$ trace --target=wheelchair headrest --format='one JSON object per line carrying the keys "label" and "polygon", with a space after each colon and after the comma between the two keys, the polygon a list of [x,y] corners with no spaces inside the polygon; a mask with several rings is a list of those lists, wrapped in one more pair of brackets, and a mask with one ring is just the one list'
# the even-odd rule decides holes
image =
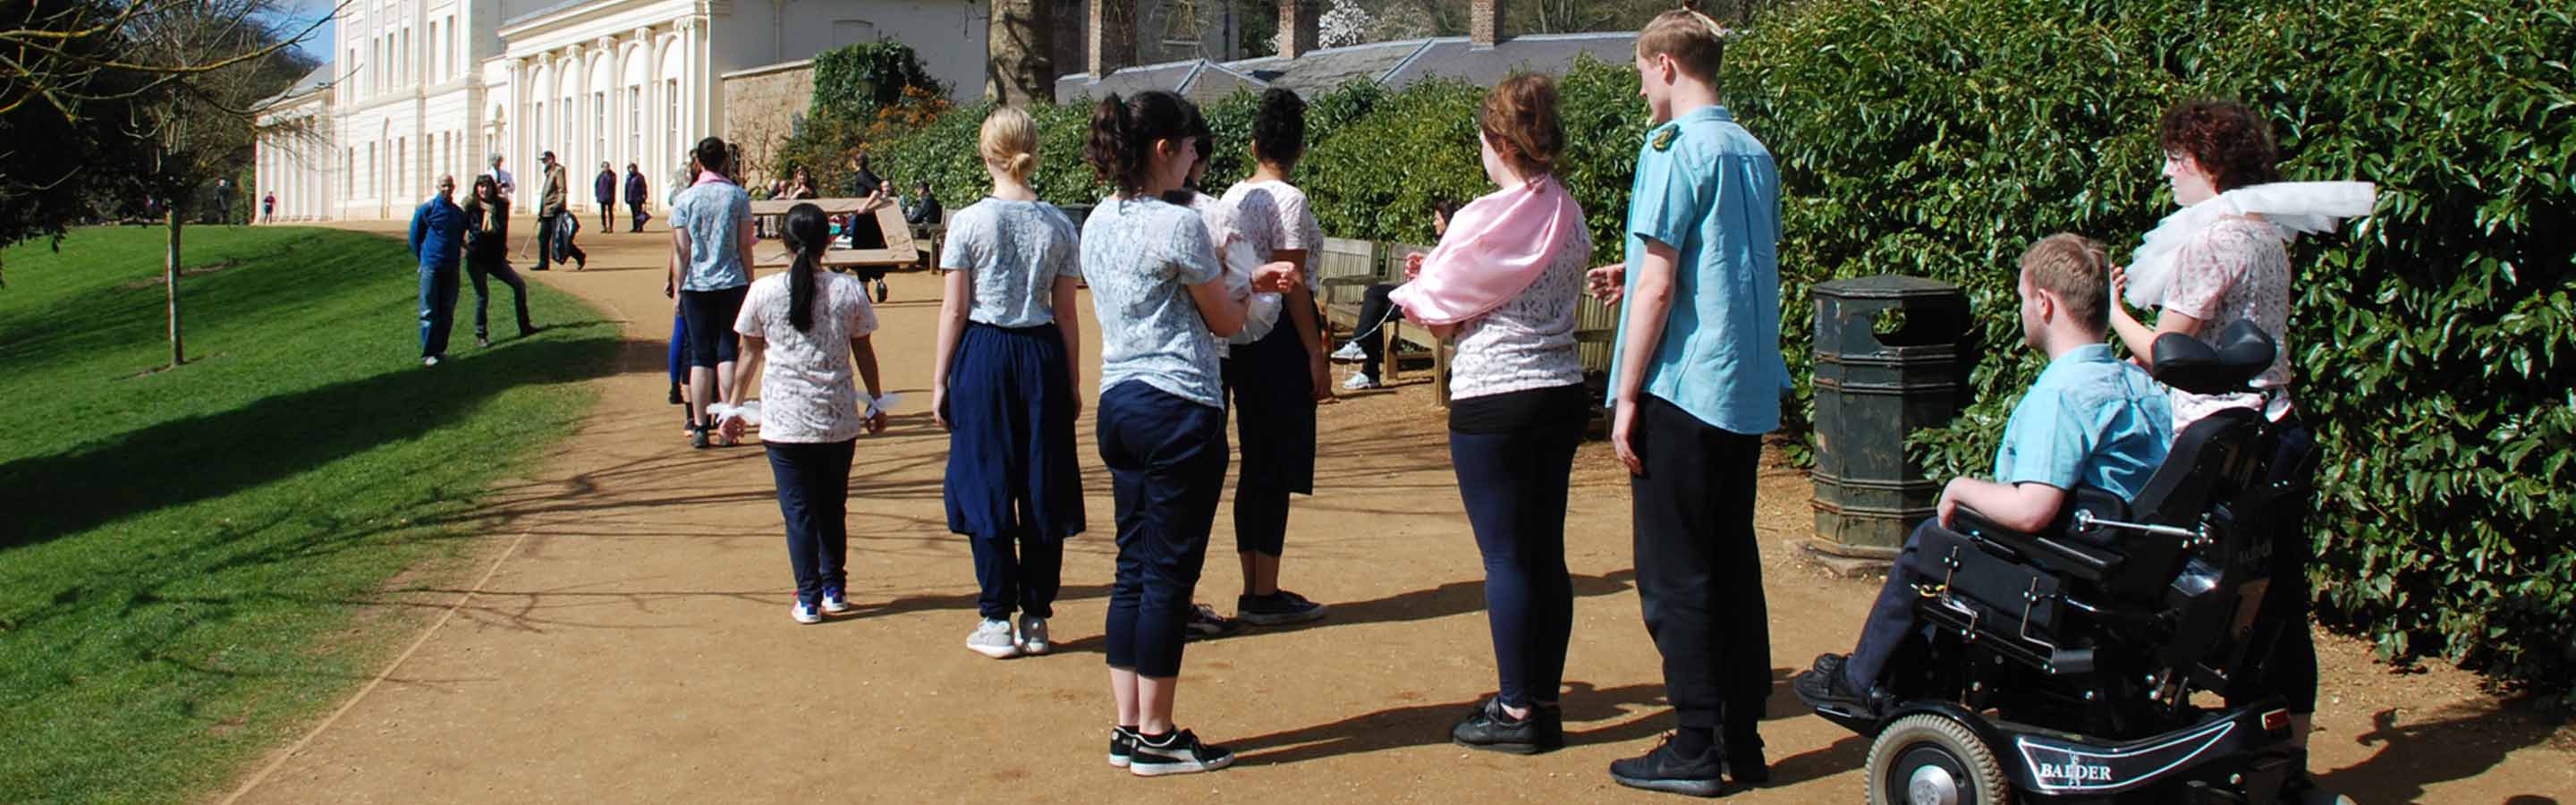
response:
{"label": "wheelchair headrest", "polygon": [[2251,321],[2239,321],[2221,332],[2216,348],[2181,333],[2166,333],[2153,342],[2153,377],[2166,385],[2191,393],[2204,395],[2234,393],[2247,390],[2249,383],[2272,365],[2277,351],[2274,340]]}

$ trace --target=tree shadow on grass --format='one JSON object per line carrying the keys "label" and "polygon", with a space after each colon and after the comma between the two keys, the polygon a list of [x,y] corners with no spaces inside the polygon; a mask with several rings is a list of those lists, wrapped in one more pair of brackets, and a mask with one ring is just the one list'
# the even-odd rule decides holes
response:
{"label": "tree shadow on grass", "polygon": [[156,509],[218,497],[269,483],[383,444],[417,438],[455,423],[493,396],[522,385],[576,382],[610,373],[616,339],[602,334],[567,338],[544,338],[468,354],[428,370],[406,362],[386,373],[258,401],[237,409],[169,421],[104,439],[64,453],[27,458],[0,465],[0,486],[19,499],[43,504],[24,507],[0,523],[0,551],[51,540]]}

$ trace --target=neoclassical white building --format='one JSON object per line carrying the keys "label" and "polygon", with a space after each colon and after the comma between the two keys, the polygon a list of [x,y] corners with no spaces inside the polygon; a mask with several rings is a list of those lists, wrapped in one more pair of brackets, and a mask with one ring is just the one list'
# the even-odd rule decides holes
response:
{"label": "neoclassical white building", "polygon": [[988,5],[972,0],[358,0],[339,11],[337,51],[329,64],[268,103],[262,114],[253,201],[276,194],[278,218],[290,220],[368,219],[401,217],[432,192],[438,175],[455,174],[462,190],[491,154],[502,154],[525,202],[538,188],[537,154],[551,150],[568,165],[575,208],[594,208],[589,182],[601,162],[639,165],[659,199],[684,150],[703,136],[725,130],[721,75],[810,57],[829,48],[887,38],[910,44],[960,100],[981,94]]}

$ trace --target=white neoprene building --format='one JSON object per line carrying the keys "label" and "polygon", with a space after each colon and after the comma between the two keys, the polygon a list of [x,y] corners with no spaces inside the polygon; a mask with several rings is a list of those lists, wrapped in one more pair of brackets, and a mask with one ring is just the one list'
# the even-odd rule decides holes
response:
{"label": "white neoprene building", "polygon": [[806,58],[842,45],[892,38],[910,45],[961,100],[979,95],[983,84],[987,5],[969,0],[354,0],[339,14],[336,51],[327,65],[270,102],[264,111],[252,204],[274,192],[280,220],[396,218],[430,195],[439,174],[457,175],[461,194],[492,153],[501,154],[517,183],[521,210],[530,210],[541,176],[536,155],[551,150],[568,166],[571,205],[592,210],[591,180],[601,162],[638,165],[650,184],[656,209],[683,151],[706,134],[723,132],[722,74]]}

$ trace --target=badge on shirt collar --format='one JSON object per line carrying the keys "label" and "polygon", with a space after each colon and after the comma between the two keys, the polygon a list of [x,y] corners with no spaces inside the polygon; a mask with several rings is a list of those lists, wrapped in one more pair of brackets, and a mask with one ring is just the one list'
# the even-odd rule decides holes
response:
{"label": "badge on shirt collar", "polygon": [[1678,126],[1667,126],[1657,132],[1651,142],[1652,148],[1658,152],[1668,151],[1678,138]]}

